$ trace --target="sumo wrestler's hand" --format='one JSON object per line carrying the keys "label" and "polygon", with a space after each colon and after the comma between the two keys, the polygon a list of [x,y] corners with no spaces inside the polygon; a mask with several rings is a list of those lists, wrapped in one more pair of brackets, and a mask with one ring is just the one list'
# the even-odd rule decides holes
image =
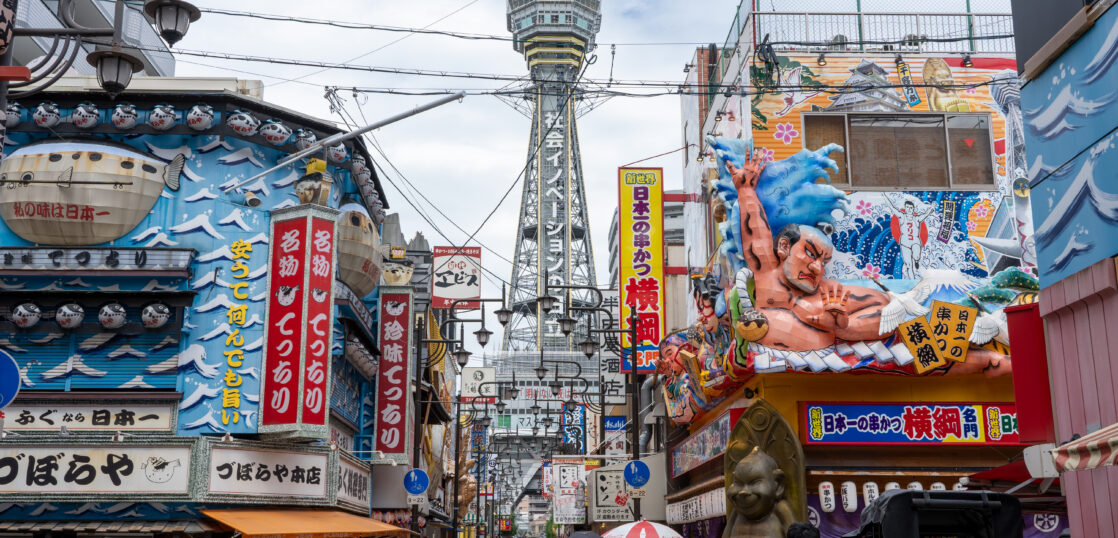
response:
{"label": "sumo wrestler's hand", "polygon": [[845,290],[841,283],[833,281],[821,287],[824,311],[832,316],[836,327],[841,328],[845,328],[849,321],[847,308],[850,292]]}
{"label": "sumo wrestler's hand", "polygon": [[[732,162],[726,161],[726,165],[727,169],[731,175],[735,188],[740,189],[744,187],[755,189],[759,178],[766,164],[766,159],[762,156],[757,156],[747,160],[741,168],[737,168]],[[759,155],[759,151],[754,153]]]}

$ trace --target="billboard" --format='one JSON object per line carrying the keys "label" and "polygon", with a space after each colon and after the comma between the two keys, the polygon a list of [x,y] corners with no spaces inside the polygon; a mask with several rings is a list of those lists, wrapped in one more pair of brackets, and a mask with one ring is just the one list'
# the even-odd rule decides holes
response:
{"label": "billboard", "polygon": [[637,355],[633,356],[629,334],[622,334],[622,372],[631,373],[634,367],[639,373],[655,372],[655,362],[659,356],[658,346],[665,331],[664,305],[663,190],[663,174],[661,168],[618,168],[619,203],[618,246],[619,253],[621,329],[629,329],[633,312],[637,320]]}
{"label": "billboard", "polygon": [[1019,444],[1016,409],[1012,403],[942,403],[932,402],[910,403],[845,403],[809,402],[804,405],[804,436],[807,444],[957,444],[1010,445]]}
{"label": "billboard", "polygon": [[291,434],[306,437],[324,438],[328,435],[329,373],[332,341],[336,210],[314,205],[302,205],[273,212],[268,286],[262,386],[261,395],[260,432]]}
{"label": "billboard", "polygon": [[[435,246],[433,250],[432,281],[432,309],[449,309],[455,301],[461,299],[481,299],[481,247],[457,247]],[[460,310],[480,308],[479,301],[459,302],[456,309]]]}
{"label": "billboard", "polygon": [[374,449],[384,453],[386,460],[406,464],[410,462],[412,447],[413,409],[409,389],[414,372],[410,353],[412,341],[412,292],[410,287],[381,287],[379,330],[381,361],[377,374],[376,421]]}

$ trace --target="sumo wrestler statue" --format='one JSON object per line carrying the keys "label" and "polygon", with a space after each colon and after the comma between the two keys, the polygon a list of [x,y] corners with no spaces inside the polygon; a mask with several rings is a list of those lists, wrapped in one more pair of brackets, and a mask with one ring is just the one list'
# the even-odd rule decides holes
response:
{"label": "sumo wrestler statue", "polygon": [[729,507],[727,523],[723,538],[783,538],[788,528],[795,520],[792,509],[785,497],[785,473],[778,466],[775,460],[755,446],[751,452],[737,463],[733,471],[731,484],[726,490],[727,503]]}

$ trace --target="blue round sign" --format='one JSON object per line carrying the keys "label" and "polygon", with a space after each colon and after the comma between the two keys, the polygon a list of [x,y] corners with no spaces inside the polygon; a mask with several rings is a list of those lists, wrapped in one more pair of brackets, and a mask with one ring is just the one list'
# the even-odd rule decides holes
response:
{"label": "blue round sign", "polygon": [[10,404],[19,392],[21,384],[21,378],[18,365],[13,357],[5,351],[0,350],[0,410]]}
{"label": "blue round sign", "polygon": [[638,460],[634,460],[625,465],[624,476],[625,480],[631,487],[638,488],[643,486],[649,481],[650,475],[650,468],[643,462]]}
{"label": "blue round sign", "polygon": [[424,471],[419,469],[411,469],[406,474],[404,478],[404,486],[407,493],[414,495],[418,495],[427,491],[430,482],[428,474]]}

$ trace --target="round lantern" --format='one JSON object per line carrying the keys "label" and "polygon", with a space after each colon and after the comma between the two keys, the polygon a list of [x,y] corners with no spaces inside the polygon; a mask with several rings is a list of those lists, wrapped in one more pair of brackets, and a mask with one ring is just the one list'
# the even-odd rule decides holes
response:
{"label": "round lantern", "polygon": [[43,102],[38,105],[32,114],[32,118],[36,125],[43,128],[53,128],[59,123],[61,118],[58,106],[54,103],[50,102]]}
{"label": "round lantern", "polygon": [[21,120],[21,110],[19,104],[14,102],[7,105],[6,110],[5,127],[12,128],[19,124]]}
{"label": "round lantern", "polygon": [[359,153],[355,153],[352,157],[351,162],[351,167],[352,171],[356,174],[361,172],[367,170],[367,164],[364,156]]}
{"label": "round lantern", "polygon": [[82,306],[76,303],[68,303],[57,308],[55,319],[60,327],[67,330],[76,328],[80,326],[84,319],[84,310]]}
{"label": "round lantern", "polygon": [[188,127],[197,131],[203,131],[211,128],[214,122],[215,116],[213,107],[205,104],[199,104],[194,106],[188,111],[186,119]]}
{"label": "round lantern", "polygon": [[295,144],[297,149],[301,151],[305,149],[317,141],[317,137],[314,132],[306,129],[298,129],[295,133]]}
{"label": "round lantern", "polygon": [[337,145],[329,147],[326,152],[329,160],[338,163],[344,162],[348,155],[346,147],[341,143],[337,144]]}
{"label": "round lantern", "polygon": [[835,490],[833,483],[827,481],[819,483],[819,500],[820,506],[824,512],[829,513],[834,512],[836,507]]}
{"label": "round lantern", "polygon": [[19,304],[12,309],[10,316],[11,321],[18,327],[26,329],[34,326],[41,320],[41,311],[39,307],[33,303],[28,302]]}
{"label": "round lantern", "polygon": [[177,115],[174,106],[167,104],[160,104],[155,106],[149,114],[148,122],[154,129],[162,131],[171,129],[175,124]]}
{"label": "round lantern", "polygon": [[141,312],[141,321],[144,327],[150,329],[155,329],[163,327],[169,321],[171,313],[170,308],[166,305],[162,303],[154,303],[144,307]]}
{"label": "round lantern", "polygon": [[914,482],[910,482],[907,486],[907,489],[911,491],[920,491],[924,489],[921,483],[917,481],[912,481]]}
{"label": "round lantern", "polygon": [[254,136],[258,131],[261,124],[260,120],[251,114],[236,110],[227,119],[226,124],[238,134],[244,136]]}
{"label": "round lantern", "polygon": [[127,320],[126,311],[124,307],[119,303],[114,302],[105,305],[100,308],[98,315],[98,321],[103,328],[112,330],[120,328],[124,326]]}
{"label": "round lantern", "polygon": [[866,506],[869,506],[880,494],[878,486],[876,483],[871,481],[863,484],[863,499]]}
{"label": "round lantern", "polygon": [[853,481],[846,481],[841,484],[841,500],[844,511],[848,513],[852,513],[856,511],[858,507],[858,492],[857,487]]}
{"label": "round lantern", "polygon": [[264,137],[266,141],[274,145],[283,145],[290,137],[293,131],[281,122],[277,120],[269,120],[260,128],[259,133]]}
{"label": "round lantern", "polygon": [[885,491],[900,489],[900,484],[897,482],[888,482],[885,487]]}
{"label": "round lantern", "polygon": [[117,129],[126,130],[132,129],[137,124],[139,114],[133,104],[127,103],[120,103],[115,106],[110,118],[112,123]]}
{"label": "round lantern", "polygon": [[71,121],[74,126],[83,129],[88,129],[96,126],[100,120],[100,112],[97,106],[92,103],[86,102],[78,105],[71,114]]}

